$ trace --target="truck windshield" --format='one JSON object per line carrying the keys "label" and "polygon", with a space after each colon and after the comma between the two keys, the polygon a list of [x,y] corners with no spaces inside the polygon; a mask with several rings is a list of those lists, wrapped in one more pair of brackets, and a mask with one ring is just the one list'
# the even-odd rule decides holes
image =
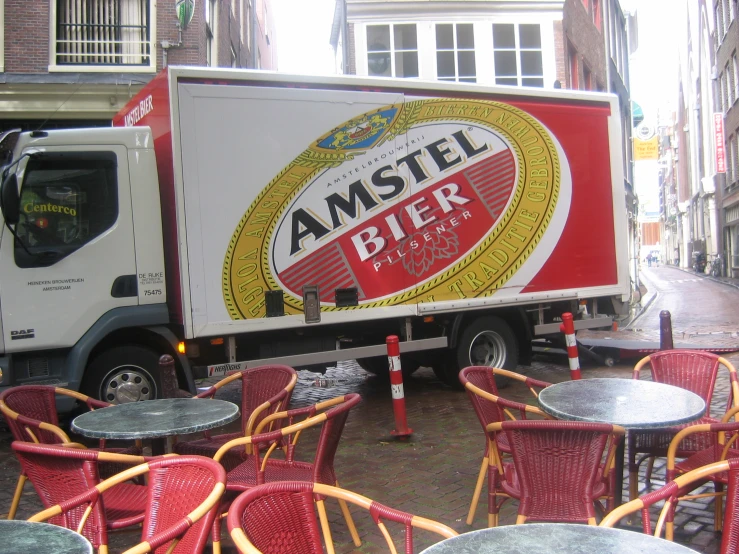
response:
{"label": "truck windshield", "polygon": [[[19,267],[32,267],[40,265],[49,265],[50,257],[55,261],[70,254],[111,227],[117,218],[118,204],[115,157],[113,153],[96,153],[70,155],[49,155],[33,156],[27,165],[20,194],[20,217],[16,230],[15,260]],[[42,253],[47,257],[44,261],[37,258]]]}

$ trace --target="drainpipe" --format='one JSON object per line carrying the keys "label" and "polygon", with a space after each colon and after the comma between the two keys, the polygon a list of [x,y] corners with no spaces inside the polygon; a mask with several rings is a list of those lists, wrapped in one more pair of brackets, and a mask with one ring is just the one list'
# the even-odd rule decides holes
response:
{"label": "drainpipe", "polygon": [[176,43],[166,40],[161,41],[162,54],[163,58],[163,68],[166,68],[168,65],[168,50],[172,48],[180,48],[182,45],[182,30],[178,21],[177,25],[178,35],[178,39]]}

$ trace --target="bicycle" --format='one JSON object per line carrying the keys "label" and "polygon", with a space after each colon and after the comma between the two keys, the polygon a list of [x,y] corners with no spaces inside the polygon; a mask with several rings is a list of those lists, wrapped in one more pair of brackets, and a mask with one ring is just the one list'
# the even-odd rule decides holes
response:
{"label": "bicycle", "polygon": [[716,255],[711,262],[710,267],[710,275],[714,277],[720,277],[722,272],[722,261],[720,255]]}

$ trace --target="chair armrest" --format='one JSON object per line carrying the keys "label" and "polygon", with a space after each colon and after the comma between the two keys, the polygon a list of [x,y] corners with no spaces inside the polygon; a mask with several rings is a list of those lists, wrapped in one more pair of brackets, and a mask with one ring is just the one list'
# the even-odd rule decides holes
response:
{"label": "chair armrest", "polygon": [[33,431],[37,431],[42,430],[53,434],[58,438],[61,443],[67,443],[71,441],[68,435],[59,427],[53,424],[29,418],[17,413],[16,422],[23,427],[29,437],[29,441],[38,443],[41,442]]}

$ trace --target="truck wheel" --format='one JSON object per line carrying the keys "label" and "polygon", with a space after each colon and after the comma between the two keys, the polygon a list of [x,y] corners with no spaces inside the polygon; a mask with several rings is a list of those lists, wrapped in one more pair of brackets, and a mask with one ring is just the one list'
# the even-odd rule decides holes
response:
{"label": "truck wheel", "polygon": [[[378,356],[376,357],[358,359],[357,363],[367,372],[382,378],[389,378],[389,371],[388,358],[385,356]],[[411,375],[420,367],[420,363],[404,355],[401,355],[401,370],[404,378]]]}
{"label": "truck wheel", "polygon": [[[494,367],[511,370],[515,370],[518,364],[519,353],[517,340],[508,324],[499,317],[487,316],[476,319],[464,329],[459,339],[455,353],[446,357],[433,367],[436,376],[443,382],[453,388],[462,389],[458,374],[463,368],[473,365]],[[507,386],[510,380],[505,378],[496,377],[496,383],[499,388]]]}
{"label": "truck wheel", "polygon": [[81,388],[84,393],[95,398],[114,404],[145,400],[156,399],[161,388],[158,371],[159,356],[153,351],[147,348],[138,346],[114,347],[104,352],[95,358],[89,365]]}

